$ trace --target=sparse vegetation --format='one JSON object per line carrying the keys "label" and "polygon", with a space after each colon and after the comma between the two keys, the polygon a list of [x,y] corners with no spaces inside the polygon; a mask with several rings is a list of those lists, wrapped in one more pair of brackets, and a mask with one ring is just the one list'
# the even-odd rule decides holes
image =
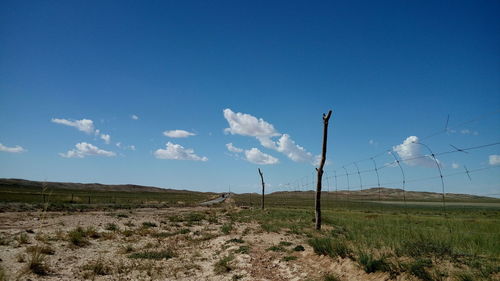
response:
{"label": "sparse vegetation", "polygon": [[68,233],[68,239],[71,243],[72,245],[76,246],[81,247],[85,246],[89,244],[88,240],[86,238],[86,232],[81,227],[77,227]]}
{"label": "sparse vegetation", "polygon": [[241,246],[234,252],[244,254],[249,254],[250,250],[250,247],[246,245],[243,245]]}
{"label": "sparse vegetation", "polygon": [[107,265],[104,261],[103,258],[98,258],[97,260],[93,261],[90,262],[83,267],[84,270],[89,270],[92,274],[93,276],[97,275],[101,275],[102,276],[111,274],[112,271],[111,266]]}
{"label": "sparse vegetation", "polygon": [[350,255],[351,251],[347,245],[346,241],[343,240],[333,239],[329,237],[319,237],[317,238],[313,238],[309,240],[309,244],[313,247],[315,253],[321,255],[327,255],[331,257],[335,257],[339,256],[345,258]]}
{"label": "sparse vegetation", "polygon": [[16,239],[15,239],[18,243],[22,245],[23,244],[28,244],[29,242],[29,238],[27,234],[23,232],[24,233],[20,233],[17,237],[16,235]]}
{"label": "sparse vegetation", "polygon": [[297,245],[297,246],[293,248],[293,251],[305,251],[305,248],[301,245]]}
{"label": "sparse vegetation", "polygon": [[50,269],[46,259],[46,257],[41,251],[37,249],[38,250],[32,251],[28,261],[28,269],[33,273],[41,276],[48,275],[50,271]]}
{"label": "sparse vegetation", "polygon": [[222,225],[221,230],[222,233],[226,235],[228,235],[233,229],[233,225],[230,223],[225,223],[227,224]]}
{"label": "sparse vegetation", "polygon": [[154,260],[169,259],[174,257],[175,255],[172,250],[166,249],[165,250],[155,251],[149,251],[134,253],[128,256],[129,258],[136,259],[150,259]]}
{"label": "sparse vegetation", "polygon": [[142,225],[144,228],[150,228],[157,227],[157,224],[153,222],[143,222]]}
{"label": "sparse vegetation", "polygon": [[30,253],[32,253],[38,251],[43,254],[46,255],[53,255],[55,254],[55,250],[51,247],[48,245],[39,245],[35,246],[32,246],[27,248],[27,252]]}
{"label": "sparse vegetation", "polygon": [[295,256],[286,256],[281,259],[286,262],[289,261],[295,260],[298,258]]}
{"label": "sparse vegetation", "polygon": [[384,257],[378,258],[374,258],[372,254],[363,252],[359,255],[358,261],[363,268],[365,272],[370,273],[372,273],[378,271],[389,271],[390,267]]}
{"label": "sparse vegetation", "polygon": [[111,231],[115,232],[113,231],[119,231],[119,227],[114,223],[108,223],[107,225],[106,223],[105,230]]}
{"label": "sparse vegetation", "polygon": [[221,274],[230,272],[233,268],[229,263],[234,259],[234,256],[230,255],[222,258],[214,264],[214,272],[217,274]]}

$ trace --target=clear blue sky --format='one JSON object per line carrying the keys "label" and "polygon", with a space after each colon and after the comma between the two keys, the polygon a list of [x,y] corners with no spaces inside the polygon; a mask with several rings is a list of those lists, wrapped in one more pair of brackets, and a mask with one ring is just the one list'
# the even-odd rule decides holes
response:
{"label": "clear blue sky", "polygon": [[[500,2],[496,1],[257,1],[1,1],[0,9],[0,177],[79,182],[127,183],[223,192],[230,184],[235,192],[258,192],[258,167],[263,169],[271,190],[278,190],[282,184],[311,180],[315,155],[320,154],[322,129],[321,114],[332,108],[327,171],[331,177],[334,169],[341,173],[343,164],[376,155],[401,143],[413,135],[437,152],[451,150],[450,146],[467,147],[500,141],[500,20]],[[464,171],[463,164],[469,169],[489,168],[472,175],[472,182],[464,175],[446,178],[446,191],[488,194],[500,192],[499,145],[467,153],[454,153],[438,157],[445,174]],[[436,169],[422,162],[403,164],[409,178],[436,176]],[[434,180],[409,184],[409,189],[440,191],[440,182]],[[386,168],[381,173],[381,182],[398,181],[400,176],[398,168]],[[423,148],[410,148],[396,152],[401,157],[426,152]],[[449,113],[449,132],[425,139],[427,135],[444,128]],[[387,153],[375,159],[380,166],[393,160]],[[365,184],[376,183],[373,172],[364,175]],[[351,175],[351,188],[359,188],[359,179]],[[371,168],[372,161],[359,163],[361,170]],[[479,121],[457,125],[484,115]],[[356,168],[351,165],[346,167],[352,173]],[[339,187],[346,186],[339,178]]]}

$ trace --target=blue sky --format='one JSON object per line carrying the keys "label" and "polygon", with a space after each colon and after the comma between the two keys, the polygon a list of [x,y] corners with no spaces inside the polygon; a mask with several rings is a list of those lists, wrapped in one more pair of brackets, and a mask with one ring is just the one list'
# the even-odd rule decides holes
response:
{"label": "blue sky", "polygon": [[[283,189],[287,183],[311,182],[315,157],[321,152],[321,114],[332,108],[327,171],[331,178],[334,170],[341,174],[344,165],[391,149],[401,157],[426,153],[425,149],[411,146],[399,153],[392,149],[413,135],[437,152],[451,150],[450,144],[466,147],[500,142],[500,40],[499,3],[495,1],[328,1],[322,2],[267,1],[1,1],[0,11],[0,177],[79,182],[128,183],[221,192],[231,186],[235,192],[258,192],[258,167],[263,169],[271,190]],[[473,174],[471,183],[465,174],[445,178],[447,191],[486,194],[500,193],[500,174],[498,168],[500,145],[463,153],[453,153],[438,157],[445,175],[476,168],[489,168]],[[426,163],[403,163],[409,178],[435,177],[437,170]],[[408,189],[439,191],[441,186],[437,179],[409,184]],[[390,167],[381,171],[381,182],[400,181],[399,169]],[[391,162],[391,156],[385,153],[375,159],[380,166]],[[375,173],[364,173],[362,180],[368,185],[376,182]],[[449,131],[428,138],[424,137],[444,128],[449,114]],[[351,175],[351,189],[359,188],[359,179]],[[358,163],[361,170],[371,168],[371,160]],[[339,179],[338,187],[346,187],[345,179]],[[346,166],[350,174],[356,168],[351,164]],[[109,135],[108,144],[102,135]]]}

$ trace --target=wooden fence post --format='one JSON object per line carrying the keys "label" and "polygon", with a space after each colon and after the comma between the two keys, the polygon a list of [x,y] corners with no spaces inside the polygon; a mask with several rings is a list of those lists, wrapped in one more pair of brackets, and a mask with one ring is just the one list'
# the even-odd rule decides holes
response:
{"label": "wooden fence post", "polygon": [[332,111],[330,110],[327,114],[323,114],[323,122],[324,126],[323,131],[323,136],[322,153],[319,168],[316,168],[317,172],[317,186],[316,190],[315,209],[315,228],[320,231],[321,227],[321,200],[322,178],[324,165],[326,160],[327,142],[328,124]]}
{"label": "wooden fence post", "polygon": [[264,199],[265,185],[263,177],[263,173],[261,171],[259,167],[258,170],[258,171],[261,178],[262,188],[262,192],[261,205],[261,209],[264,210]]}

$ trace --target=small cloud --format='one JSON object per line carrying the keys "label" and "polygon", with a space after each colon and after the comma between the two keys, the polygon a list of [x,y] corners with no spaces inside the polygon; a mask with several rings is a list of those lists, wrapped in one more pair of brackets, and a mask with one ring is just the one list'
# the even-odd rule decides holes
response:
{"label": "small cloud", "polygon": [[14,147],[8,147],[0,143],[0,151],[4,152],[15,153],[20,153],[28,151],[22,147],[18,145],[17,145]]}
{"label": "small cloud", "polygon": [[137,115],[133,114],[132,116],[131,114],[131,119],[136,120],[140,119],[139,118]]}
{"label": "small cloud", "polygon": [[130,150],[135,151],[136,149],[135,145],[124,145],[120,142],[117,142],[115,145],[119,148],[125,150]]}
{"label": "small cloud", "polygon": [[106,144],[109,144],[111,140],[111,138],[109,134],[102,134],[101,133],[100,138],[103,139]]}
{"label": "small cloud", "polygon": [[452,163],[452,165],[451,165],[453,169],[457,169],[461,166],[457,163]]}
{"label": "small cloud", "polygon": [[466,135],[475,135],[475,136],[479,135],[478,131],[474,131],[467,129],[464,129],[460,130],[460,133]]}
{"label": "small cloud", "polygon": [[500,155],[489,155],[489,164],[492,165],[500,165]]}
{"label": "small cloud", "polygon": [[[80,131],[90,134],[94,133],[96,131],[94,125],[93,121],[88,119],[74,120],[63,119],[55,118],[50,119],[53,123],[60,124],[72,127],[74,127]],[[98,135],[98,130],[97,133]]]}
{"label": "small cloud", "polygon": [[223,109],[224,118],[228,121],[229,127],[224,130],[227,134],[228,133],[235,135],[239,135],[257,137],[269,137],[281,135],[275,130],[273,125],[263,120],[262,118],[258,119],[250,114],[238,113],[233,112],[231,109]]}
{"label": "small cloud", "polygon": [[226,144],[227,149],[231,152],[238,153],[240,153],[244,151],[243,149],[235,147],[232,143],[227,143],[229,144]]}
{"label": "small cloud", "polygon": [[154,152],[154,156],[159,159],[180,160],[203,161],[208,161],[208,157],[201,157],[195,154],[194,149],[187,149],[180,145],[168,142],[166,144],[166,149],[159,149]]}
{"label": "small cloud", "polygon": [[278,159],[272,156],[262,152],[258,149],[257,148],[253,148],[249,150],[245,150],[245,154],[246,160],[252,163],[257,164],[266,165],[270,165],[279,163]]}
{"label": "small cloud", "polygon": [[68,152],[64,153],[59,153],[60,156],[66,158],[84,158],[87,156],[100,156],[111,157],[116,156],[116,153],[109,151],[103,150],[91,144],[84,142],[82,142],[75,145],[76,149],[70,150]]}
{"label": "small cloud", "polygon": [[372,139],[370,139],[368,143],[371,145],[374,145],[375,143],[376,142]]}
{"label": "small cloud", "polygon": [[404,163],[410,166],[422,166],[431,167],[436,164],[434,164],[434,160],[430,156],[421,154],[421,149],[422,145],[418,144],[419,140],[417,136],[410,136],[404,140],[403,143],[393,147],[393,151],[397,153]]}
{"label": "small cloud", "polygon": [[183,130],[169,130],[171,131],[167,131],[163,132],[164,135],[171,138],[185,138],[191,136],[195,136],[196,134]]}

